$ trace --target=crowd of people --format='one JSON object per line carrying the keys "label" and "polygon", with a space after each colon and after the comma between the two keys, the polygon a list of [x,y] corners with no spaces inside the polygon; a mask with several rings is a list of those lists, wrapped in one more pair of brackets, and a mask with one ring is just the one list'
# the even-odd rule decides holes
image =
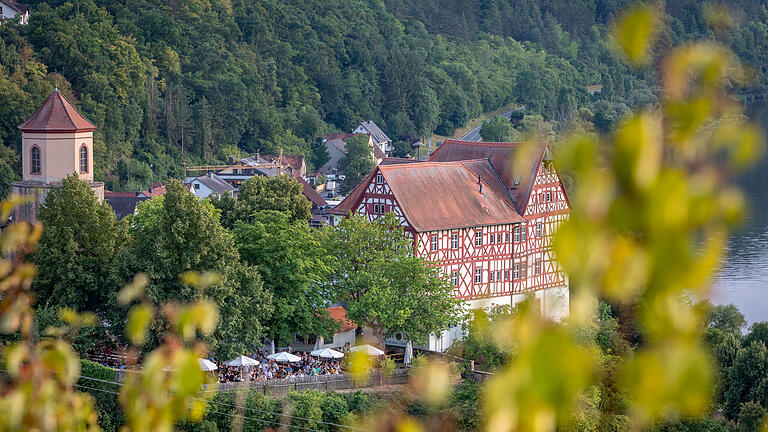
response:
{"label": "crowd of people", "polygon": [[301,359],[297,362],[278,362],[267,358],[268,354],[261,352],[255,352],[252,358],[258,361],[258,365],[238,367],[229,366],[223,363],[211,359],[218,367],[218,382],[263,381],[277,379],[286,379],[290,381],[299,378],[328,375],[338,375],[342,373],[342,361],[335,359],[324,359],[312,356],[307,352],[291,352]]}

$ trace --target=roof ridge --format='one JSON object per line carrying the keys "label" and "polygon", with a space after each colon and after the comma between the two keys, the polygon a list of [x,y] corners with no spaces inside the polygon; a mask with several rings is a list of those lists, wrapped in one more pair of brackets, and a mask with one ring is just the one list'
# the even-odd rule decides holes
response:
{"label": "roof ridge", "polygon": [[[73,128],[77,129],[77,126],[71,116],[64,102],[62,99],[63,96],[61,95],[60,91],[56,90],[56,94],[57,92],[58,94],[59,103],[61,103],[63,109]],[[73,105],[72,108],[74,108]]]}

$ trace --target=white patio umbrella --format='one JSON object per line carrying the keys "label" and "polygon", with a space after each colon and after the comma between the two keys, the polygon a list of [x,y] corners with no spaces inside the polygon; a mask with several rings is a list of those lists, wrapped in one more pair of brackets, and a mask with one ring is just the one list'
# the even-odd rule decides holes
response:
{"label": "white patio umbrella", "polygon": [[226,365],[231,366],[237,367],[248,366],[258,365],[259,362],[247,356],[241,355],[236,358],[229,361],[225,362]]}
{"label": "white patio umbrella", "polygon": [[371,356],[377,356],[384,355],[385,352],[373,346],[365,344],[367,345],[362,345],[354,346],[349,350],[353,352],[362,351]]}
{"label": "white patio umbrella", "polygon": [[309,353],[313,356],[330,359],[336,359],[344,357],[344,354],[338,351],[328,348],[316,350]]}
{"label": "white patio umbrella", "polygon": [[218,369],[217,365],[209,360],[200,358],[198,358],[198,362],[202,371],[207,371],[205,372],[212,371]]}
{"label": "white patio umbrella", "polygon": [[301,360],[301,358],[297,356],[291,354],[287,352],[282,352],[270,355],[266,358],[280,362],[297,362]]}
{"label": "white patio umbrella", "polygon": [[404,363],[407,364],[411,364],[413,357],[413,348],[412,343],[413,342],[409,341],[408,342],[405,349],[404,359]]}

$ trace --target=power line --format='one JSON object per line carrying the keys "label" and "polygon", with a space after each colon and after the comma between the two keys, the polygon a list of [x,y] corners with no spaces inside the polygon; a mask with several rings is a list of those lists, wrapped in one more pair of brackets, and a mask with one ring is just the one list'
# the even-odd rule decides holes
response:
{"label": "power line", "polygon": [[[359,431],[366,431],[366,429],[319,420],[300,417],[251,407],[243,406],[199,398],[192,398],[192,399],[218,405],[232,407],[238,409],[245,409],[267,414],[278,416],[288,417],[293,419],[307,421],[347,429]],[[123,386],[123,383],[80,375],[78,375],[79,378],[119,386]],[[90,387],[78,384],[74,384],[77,387],[119,395],[118,392]],[[261,419],[251,418],[241,415],[241,417],[260,421],[266,421]],[[3,373],[8,371],[0,369]],[[220,414],[227,414],[225,413],[217,412]],[[216,411],[208,410],[212,412]],[[284,426],[284,424],[279,424]]]}
{"label": "power line", "polygon": [[[329,422],[327,422],[320,420],[305,418],[291,415],[287,415],[282,413],[259,409],[254,407],[240,406],[234,404],[198,398],[193,398],[193,399],[219,405],[231,407],[238,409],[241,408],[267,414],[282,416],[286,416],[297,420],[301,420],[313,422],[341,428],[359,431],[365,431],[366,429]],[[123,386],[123,383],[79,375],[80,378],[119,386]]]}
{"label": "power line", "polygon": [[[213,410],[210,409],[206,412],[212,413],[234,417],[239,417],[250,420],[262,422],[274,425],[283,426],[287,426],[288,428],[292,428],[302,430],[313,431],[314,429],[306,428],[289,424],[286,424],[278,422],[251,417],[240,414],[227,413]],[[89,390],[102,392],[111,394],[118,395],[119,393],[103,389],[96,388],[80,385],[75,383],[74,386],[80,388]]]}

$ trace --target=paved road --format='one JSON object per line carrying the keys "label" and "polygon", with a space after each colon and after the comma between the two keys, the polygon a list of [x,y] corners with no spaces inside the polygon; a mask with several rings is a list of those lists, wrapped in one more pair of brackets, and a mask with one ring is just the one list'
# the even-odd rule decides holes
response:
{"label": "paved road", "polygon": [[[478,142],[483,141],[481,137],[480,132],[482,125],[477,127],[470,131],[461,138],[462,141],[469,141]],[[508,112],[501,114],[501,117],[510,118],[512,114],[517,111],[521,111],[525,109],[524,105],[523,107],[519,107],[512,110]]]}

